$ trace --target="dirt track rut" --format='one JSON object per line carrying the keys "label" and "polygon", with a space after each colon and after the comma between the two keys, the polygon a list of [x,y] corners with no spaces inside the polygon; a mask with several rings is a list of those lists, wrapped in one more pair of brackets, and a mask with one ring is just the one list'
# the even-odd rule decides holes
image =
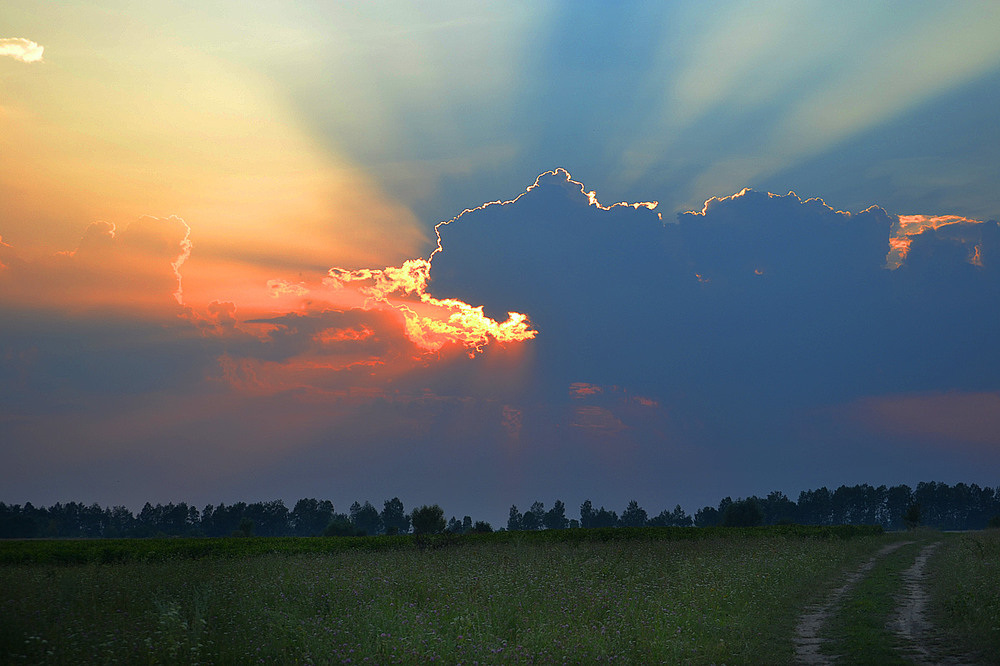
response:
{"label": "dirt track rut", "polygon": [[794,640],[796,655],[796,663],[806,665],[826,665],[835,663],[835,657],[820,653],[820,648],[827,640],[820,636],[820,631],[843,597],[872,569],[879,558],[911,542],[899,542],[885,546],[875,555],[857,569],[848,575],[842,585],[834,590],[821,604],[809,607],[801,617],[796,629],[796,636]]}
{"label": "dirt track rut", "polygon": [[[902,645],[899,654],[920,666],[961,666],[974,663],[970,660],[964,660],[952,654],[945,654],[942,649],[947,647],[926,616],[926,609],[929,597],[924,583],[927,562],[941,542],[935,542],[922,547],[913,564],[902,573],[904,588],[896,602],[896,607],[886,627],[898,636]],[[879,558],[903,546],[914,542],[907,541],[888,545],[857,569],[849,574],[841,586],[837,588],[820,604],[808,607],[801,617],[797,627],[794,641],[796,663],[808,666],[834,664],[838,660],[835,656],[820,653],[820,647],[828,640],[820,635],[823,626],[842,600],[875,565]]]}

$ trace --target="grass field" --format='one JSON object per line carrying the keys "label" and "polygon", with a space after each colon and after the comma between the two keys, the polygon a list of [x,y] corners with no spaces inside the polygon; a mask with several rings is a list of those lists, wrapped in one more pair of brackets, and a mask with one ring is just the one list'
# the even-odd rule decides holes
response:
{"label": "grass field", "polygon": [[864,560],[895,536],[824,531],[788,529],[728,530],[566,531],[562,533],[516,533],[415,543],[413,538],[269,540],[206,540],[214,550],[181,540],[108,544],[115,556],[102,555],[101,542],[22,542],[0,546],[0,632],[0,663],[581,663],[789,663],[793,657],[792,636],[800,609],[832,584],[841,572]]}
{"label": "grass field", "polygon": [[998,663],[1000,652],[1000,528],[962,534],[947,540],[941,550],[929,563],[931,602],[929,610],[945,647],[958,648],[962,653],[976,655],[981,663]]}

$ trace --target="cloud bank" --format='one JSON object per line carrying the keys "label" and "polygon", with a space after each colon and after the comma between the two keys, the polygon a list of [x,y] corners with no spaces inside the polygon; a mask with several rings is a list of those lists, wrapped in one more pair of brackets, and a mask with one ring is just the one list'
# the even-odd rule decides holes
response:
{"label": "cloud bank", "polygon": [[61,252],[39,259],[25,259],[11,244],[0,245],[0,261],[6,269],[0,269],[0,303],[32,309],[57,308],[77,312],[93,309],[117,310],[159,315],[183,302],[181,267],[190,255],[193,246],[188,225],[179,217],[157,218],[144,215],[120,232],[113,223],[98,221],[88,226],[75,250]]}
{"label": "cloud bank", "polygon": [[[987,483],[981,472],[1000,463],[1000,451],[990,430],[1000,390],[1000,281],[998,224],[950,216],[896,215],[876,206],[854,213],[836,210],[821,200],[743,190],[667,220],[654,202],[605,204],[562,169],[544,173],[518,197],[469,209],[437,227],[438,245],[429,257],[382,269],[330,269],[326,274],[262,280],[260,291],[274,309],[265,314],[222,299],[202,308],[183,304],[182,273],[195,252],[188,225],[177,218],[142,218],[121,232],[105,222],[90,225],[76,250],[39,262],[24,261],[9,244],[0,245],[0,280],[7,316],[0,324],[4,348],[0,435],[9,443],[6,487],[92,488],[108,475],[146,468],[164,488],[191,488],[186,502],[327,493],[332,483],[348,500],[389,496],[465,507],[495,520],[513,502],[550,497],[611,503],[634,497],[651,506],[716,500],[718,495],[858,482],[914,482],[923,478]],[[122,492],[145,502],[151,486],[134,483]],[[109,495],[95,498],[110,503],[130,500]]]}
{"label": "cloud bank", "polygon": [[42,62],[44,47],[30,40],[22,38],[0,38],[0,56],[9,56],[21,62],[27,63]]}

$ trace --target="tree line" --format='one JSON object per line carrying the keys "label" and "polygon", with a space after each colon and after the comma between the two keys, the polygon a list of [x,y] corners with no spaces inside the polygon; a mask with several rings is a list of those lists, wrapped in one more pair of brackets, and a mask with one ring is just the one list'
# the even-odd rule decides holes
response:
{"label": "tree line", "polygon": [[[467,516],[446,520],[439,505],[421,506],[407,513],[400,498],[384,501],[381,511],[369,501],[352,503],[346,513],[337,513],[331,500],[299,499],[290,511],[281,500],[263,502],[208,505],[201,510],[185,502],[153,505],[147,502],[136,515],[124,506],[104,507],[73,502],[57,503],[49,507],[0,503],[0,538],[135,538],[165,536],[344,536],[450,532],[457,533],[494,531],[490,524]],[[581,504],[578,518],[569,518],[561,499],[548,508],[537,500],[523,513],[512,505],[505,530],[520,530],[660,526],[750,526],[789,523],[809,525],[879,525],[891,531],[921,524],[947,530],[981,529],[989,525],[1000,526],[1000,489],[960,483],[921,482],[913,489],[906,485],[873,487],[867,484],[802,491],[795,502],[778,490],[763,497],[723,498],[717,506],[705,506],[690,517],[679,505],[651,516],[633,499],[620,514],[603,506],[595,508],[589,499]]]}

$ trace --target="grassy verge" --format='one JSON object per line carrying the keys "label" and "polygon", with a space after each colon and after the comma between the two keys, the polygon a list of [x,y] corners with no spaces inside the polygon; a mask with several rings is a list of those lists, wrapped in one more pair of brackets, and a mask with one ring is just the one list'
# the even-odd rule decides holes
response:
{"label": "grassy verge", "polygon": [[419,549],[480,544],[531,543],[581,543],[647,540],[691,541],[725,538],[754,538],[769,536],[808,539],[847,539],[882,534],[879,526],[839,526],[825,527],[788,525],[751,528],[608,528],[456,535],[352,537],[177,538],[46,540],[42,539],[0,540],[0,565],[115,563],[134,561],[167,561],[180,559],[227,558],[274,554],[328,554],[351,550],[372,551]]}
{"label": "grassy verge", "polygon": [[903,590],[902,573],[912,565],[917,554],[926,541],[926,537],[917,537],[918,541],[904,546],[880,558],[872,569],[861,579],[836,610],[828,623],[826,632],[830,639],[822,648],[823,653],[838,655],[844,663],[878,666],[885,664],[908,664],[912,662],[899,655],[896,637],[887,625],[896,607],[897,599]]}
{"label": "grassy verge", "polygon": [[435,548],[401,541],[397,547],[378,550],[356,547],[320,553],[242,555],[229,557],[128,559],[107,564],[24,564],[0,567],[0,656],[1,663],[364,663],[466,662],[497,663],[623,662],[628,663],[788,663],[792,657],[791,637],[800,608],[819,586],[846,567],[856,566],[885,542],[885,537],[818,538],[766,530],[702,532],[697,538],[651,538],[647,532],[605,540],[506,535],[464,541],[462,547]]}
{"label": "grassy verge", "polygon": [[995,663],[1000,651],[1000,528],[956,535],[944,544],[929,562],[928,569],[931,575],[929,612],[931,619],[944,639],[938,642],[943,649],[952,648],[977,657],[981,663]]}

